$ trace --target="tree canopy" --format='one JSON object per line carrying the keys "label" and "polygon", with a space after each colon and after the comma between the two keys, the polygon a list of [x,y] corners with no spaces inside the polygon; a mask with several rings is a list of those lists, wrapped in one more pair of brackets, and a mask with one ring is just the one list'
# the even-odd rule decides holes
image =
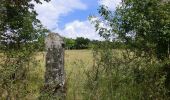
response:
{"label": "tree canopy", "polygon": [[[18,49],[18,50],[25,45],[27,45],[26,47],[33,42],[40,40],[43,40],[39,38],[41,38],[43,34],[42,34],[45,30],[38,19],[36,18],[37,14],[35,10],[34,9],[34,3],[38,3],[41,4],[40,0],[33,0],[35,1],[29,0],[2,0],[0,6],[0,40],[2,49]],[[43,0],[46,1],[51,1],[49,0]]]}
{"label": "tree canopy", "polygon": [[113,35],[116,34],[120,40],[124,42],[126,44],[133,50],[137,50],[137,51],[139,55],[145,53],[147,54],[145,55],[151,56],[155,55],[158,59],[164,59],[168,57],[169,57],[170,53],[170,39],[170,10],[170,2],[167,0],[140,0],[123,0],[122,4],[118,7],[116,11],[114,12],[108,10],[107,7],[101,6],[99,10],[99,12],[102,17],[100,21],[105,21],[110,28],[111,26],[111,29],[104,31],[103,33],[104,28],[96,28],[100,31],[98,32],[102,32],[101,34],[105,34],[104,32],[105,32],[109,33],[109,35]]}
{"label": "tree canopy", "polygon": [[[30,70],[33,66],[34,69],[38,64],[37,60],[34,58],[33,54],[35,54],[37,50],[38,51],[43,49],[44,47],[44,38],[45,34],[48,30],[46,29],[42,26],[40,21],[36,18],[37,14],[35,10],[34,9],[34,4],[37,3],[41,4],[40,0],[1,0],[0,3],[0,56],[0,87],[0,91],[1,99],[26,99],[27,95],[28,95],[28,91],[31,92],[32,90],[31,91],[27,89],[28,87],[30,74]],[[46,1],[50,1],[48,0],[43,0]]]}

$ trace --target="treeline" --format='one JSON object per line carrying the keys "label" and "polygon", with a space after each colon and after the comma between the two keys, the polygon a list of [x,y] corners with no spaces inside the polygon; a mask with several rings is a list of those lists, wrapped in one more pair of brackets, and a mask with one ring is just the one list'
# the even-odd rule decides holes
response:
{"label": "treeline", "polygon": [[[105,41],[95,40],[91,40],[87,38],[81,37],[77,37],[76,39],[68,38],[64,38],[65,44],[65,49],[70,49],[68,50],[75,49],[89,49],[94,47],[95,46],[99,46],[99,47],[102,45],[99,45]],[[111,48],[116,49],[120,49],[125,47],[124,43],[116,41],[111,41],[113,42],[109,41],[107,41],[111,44]]]}

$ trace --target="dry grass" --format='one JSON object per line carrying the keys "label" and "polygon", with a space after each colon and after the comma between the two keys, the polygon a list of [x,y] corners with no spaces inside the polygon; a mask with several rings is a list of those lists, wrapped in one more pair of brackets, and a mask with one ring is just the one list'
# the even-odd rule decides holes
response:
{"label": "dry grass", "polygon": [[83,86],[85,81],[86,75],[85,77],[85,72],[88,68],[92,66],[92,54],[90,50],[66,50],[65,55],[65,68],[67,80],[67,99],[70,100],[82,100],[82,94],[84,93]]}
{"label": "dry grass", "polygon": [[[82,100],[82,95],[84,91],[83,90],[83,85],[85,81],[85,72],[88,68],[92,66],[92,54],[91,50],[66,50],[65,53],[65,69],[66,73],[67,89],[67,100]],[[35,75],[40,78],[39,79],[42,83],[43,77],[44,79],[45,65],[45,58],[44,60],[45,54],[43,53],[38,53],[36,57],[37,60],[40,61],[40,65],[36,67],[32,73],[32,75]],[[38,85],[37,83],[33,85],[37,85],[36,89],[40,89],[43,83],[39,84]],[[36,97],[32,95],[30,95],[33,97]],[[34,88],[36,87],[31,87]],[[37,93],[37,95],[36,98],[38,95]]]}
{"label": "dry grass", "polygon": [[[66,73],[67,89],[67,100],[82,100],[83,86],[84,81],[85,83],[85,75],[84,71],[90,67],[91,65],[92,67],[92,55],[91,50],[66,50],[65,53],[65,69]],[[30,63],[29,68],[29,75],[27,80],[28,84],[27,89],[28,93],[26,97],[27,100],[37,100],[38,96],[39,96],[40,90],[43,85],[44,81],[45,65],[45,54],[41,52],[42,53],[38,53],[35,55],[35,59],[33,56],[33,61],[36,59],[39,63],[40,64]],[[1,58],[3,56],[1,55],[0,55]]]}
{"label": "dry grass", "polygon": [[91,50],[66,50],[65,53],[65,70],[68,71],[72,69],[78,69],[73,67],[77,67],[72,65],[76,64],[74,63],[80,62],[84,64],[85,67],[86,65],[86,68],[92,65],[92,54]]}

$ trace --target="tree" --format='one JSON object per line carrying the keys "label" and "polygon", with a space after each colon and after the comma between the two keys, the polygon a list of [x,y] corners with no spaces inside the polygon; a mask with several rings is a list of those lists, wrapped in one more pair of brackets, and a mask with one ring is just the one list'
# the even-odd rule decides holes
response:
{"label": "tree", "polygon": [[124,0],[121,6],[117,8],[118,9],[114,12],[109,11],[106,7],[102,6],[100,7],[99,12],[102,17],[101,19],[104,20],[111,29],[107,30],[106,28],[104,32],[102,31],[105,29],[101,28],[98,28],[99,32],[103,32],[103,33],[100,34],[102,34],[107,31],[107,33],[110,32],[109,34],[117,34],[119,39],[130,46],[134,51],[137,50],[137,54],[142,55],[145,53],[145,56],[148,55],[148,57],[156,56],[158,59],[162,60],[169,57],[170,53],[169,54],[170,42],[169,43],[170,35],[170,7],[170,2],[167,0],[168,1],[158,0],[139,0],[141,1],[135,0]]}
{"label": "tree", "polygon": [[65,44],[65,48],[68,49],[75,49],[75,40],[73,39],[68,38],[64,38]]}
{"label": "tree", "polygon": [[[170,81],[170,68],[169,70],[170,62],[169,54],[170,24],[170,4],[169,0],[135,0],[122,0],[122,4],[113,12],[108,10],[106,6],[101,6],[99,10],[100,17],[96,20],[92,20],[96,27],[96,29],[102,37],[109,41],[116,36],[117,42],[123,43],[123,50],[119,50],[119,53],[113,50],[109,47],[110,43],[108,41],[102,46],[103,48],[99,50],[95,48],[94,54],[94,58],[97,64],[93,67],[91,72],[87,76],[88,80],[86,89],[93,92],[87,97],[94,99],[98,98],[109,99],[128,99],[126,98],[135,99],[169,99]],[[101,23],[105,25],[102,25],[107,27],[102,27]],[[116,54],[121,54],[117,57]]]}
{"label": "tree", "polygon": [[76,44],[75,45],[76,49],[87,49],[89,45],[90,40],[86,38],[81,37],[77,37],[75,40]]}
{"label": "tree", "polygon": [[[34,9],[34,4],[30,2],[33,0],[2,0],[0,7],[0,13],[1,11],[0,18],[0,35],[1,45],[3,45],[3,48],[0,49],[8,49],[6,48],[13,49],[19,49],[25,45],[29,44],[34,41],[37,41],[40,36],[42,32],[41,32],[43,28],[39,20],[36,18],[37,14],[35,10]],[[35,0],[35,2],[40,3],[41,3],[40,0]],[[46,0],[44,1],[48,1],[50,0]]]}
{"label": "tree", "polygon": [[[1,0],[0,7],[0,52],[2,56],[0,59],[0,69],[1,73],[0,74],[0,95],[2,96],[0,99],[25,99],[25,98],[30,90],[26,89],[28,88],[29,75],[31,66],[36,67],[37,65],[38,64],[33,56],[34,53],[35,55],[37,50],[38,51],[44,47],[44,40],[45,32],[47,32],[47,29],[43,28],[43,27],[38,19],[36,18],[37,14],[35,10],[34,9],[34,5],[32,0]],[[35,3],[39,3],[41,4],[40,0],[34,0]],[[49,0],[43,0],[46,1],[51,1]]]}

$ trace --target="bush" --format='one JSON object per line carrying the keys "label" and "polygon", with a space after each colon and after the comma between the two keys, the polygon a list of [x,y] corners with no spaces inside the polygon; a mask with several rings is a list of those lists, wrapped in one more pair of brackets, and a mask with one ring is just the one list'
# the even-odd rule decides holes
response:
{"label": "bush", "polygon": [[133,100],[144,100],[157,99],[161,100],[168,99],[167,92],[168,94],[168,92],[165,87],[166,73],[161,69],[164,67],[164,63],[162,63],[156,59],[151,59],[151,60],[144,57],[140,57],[136,56],[134,52],[130,52],[129,50],[121,50],[121,51],[109,49],[109,45],[106,41],[104,44],[100,44],[104,47],[102,48],[95,48],[93,51],[95,64],[94,64],[92,69],[86,72],[87,78],[86,83],[84,88],[86,89],[86,94],[83,96],[87,99],[98,100],[128,100],[126,99]]}

